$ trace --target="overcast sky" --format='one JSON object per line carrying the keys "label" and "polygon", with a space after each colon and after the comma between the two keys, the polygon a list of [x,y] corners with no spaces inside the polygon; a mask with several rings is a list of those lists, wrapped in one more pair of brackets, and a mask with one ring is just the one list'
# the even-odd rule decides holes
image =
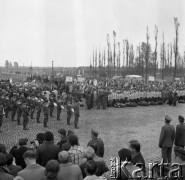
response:
{"label": "overcast sky", "polygon": [[33,66],[51,66],[51,61],[54,60],[54,66],[76,66],[89,65],[90,57],[92,56],[93,44],[102,50],[106,45],[106,37],[108,32],[112,41],[112,31],[116,30],[116,39],[121,42],[122,49],[122,40],[127,38],[136,45],[143,41],[146,41],[146,26],[149,25],[150,43],[154,45],[154,26],[157,25],[159,29],[159,44],[162,40],[162,33],[165,32],[165,42],[173,42],[175,37],[174,16],[178,17],[180,23],[179,32],[179,44],[181,54],[185,49],[185,0],[0,0],[0,66],[4,65],[5,60],[16,61],[21,65],[29,66],[31,61]]}

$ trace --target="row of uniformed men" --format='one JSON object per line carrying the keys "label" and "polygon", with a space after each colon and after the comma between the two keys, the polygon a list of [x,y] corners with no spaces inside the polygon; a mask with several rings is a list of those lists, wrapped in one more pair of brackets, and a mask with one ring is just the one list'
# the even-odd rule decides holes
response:
{"label": "row of uniformed men", "polygon": [[[28,117],[31,116],[31,119],[34,119],[33,116],[36,109],[36,117],[37,123],[41,123],[40,120],[41,111],[43,111],[44,121],[43,120],[44,126],[44,127],[48,127],[47,122],[48,124],[49,114],[51,118],[52,117],[53,117],[54,106],[58,107],[57,108],[57,120],[60,120],[60,115],[63,108],[64,110],[64,105],[62,100],[60,96],[58,96],[57,101],[53,94],[50,95],[49,100],[45,97],[41,95],[36,96],[38,97],[30,96],[26,97],[22,95],[18,97],[14,92],[13,97],[9,98],[8,94],[6,95],[1,96],[0,103],[0,128],[2,125],[3,116],[5,115],[6,118],[8,118],[9,111],[11,110],[11,121],[16,121],[14,118],[15,118],[16,112],[17,114],[17,124],[21,126],[20,120],[22,115],[23,119],[23,130],[28,130],[27,125],[29,121]],[[79,107],[78,100],[74,98],[75,102],[73,107],[72,104],[72,98],[73,97],[69,98],[66,106],[67,108],[67,123],[70,124],[70,121],[73,110],[74,111],[75,117],[75,128],[79,128],[77,127],[79,116]],[[74,110],[73,109],[74,106]]]}

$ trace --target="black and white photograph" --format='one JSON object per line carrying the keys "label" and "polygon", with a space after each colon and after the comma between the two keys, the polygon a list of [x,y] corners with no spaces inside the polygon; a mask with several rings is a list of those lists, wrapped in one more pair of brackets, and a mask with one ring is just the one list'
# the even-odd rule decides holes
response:
{"label": "black and white photograph", "polygon": [[185,0],[180,0],[0,0],[0,180],[173,180],[185,180],[185,42]]}

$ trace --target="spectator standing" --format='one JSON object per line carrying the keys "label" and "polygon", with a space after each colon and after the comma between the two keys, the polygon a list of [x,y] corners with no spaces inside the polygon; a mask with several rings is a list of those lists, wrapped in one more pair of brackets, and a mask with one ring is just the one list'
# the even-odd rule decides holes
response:
{"label": "spectator standing", "polygon": [[84,152],[84,148],[80,146],[79,147],[78,137],[74,134],[73,134],[68,137],[69,141],[70,145],[71,143],[71,148],[69,150],[70,156],[73,164],[81,165],[80,164],[83,158]]}
{"label": "spectator standing", "polygon": [[48,161],[53,159],[56,160],[58,159],[58,155],[60,148],[59,146],[54,144],[54,136],[52,132],[49,131],[45,133],[45,139],[44,143],[43,143],[37,147],[37,161],[39,165],[40,163],[40,165],[45,167],[45,166]]}
{"label": "spectator standing", "polygon": [[71,180],[83,180],[82,173],[80,167],[77,165],[73,165],[71,162],[70,156],[69,152],[65,151],[63,151],[59,153],[58,158],[59,162],[61,163],[60,166],[60,170],[58,174],[58,179]]}
{"label": "spectator standing", "polygon": [[89,141],[87,145],[88,146],[94,146],[92,145],[96,144],[98,148],[97,153],[96,151],[97,156],[102,157],[104,156],[104,144],[102,139],[100,138],[98,138],[98,136],[99,132],[95,130],[91,130],[91,136],[92,140]]}
{"label": "spectator standing", "polygon": [[44,172],[45,168],[37,164],[36,163],[36,152],[33,150],[29,150],[24,153],[24,159],[27,167],[19,172],[18,171],[18,176],[22,177],[25,180],[41,180],[44,176]]}
{"label": "spectator standing", "polygon": [[175,141],[175,145],[180,147],[184,148],[185,144],[185,130],[184,117],[180,115],[181,116],[178,116],[179,123],[176,127]]}
{"label": "spectator standing", "polygon": [[165,125],[162,127],[160,136],[159,141],[159,146],[161,149],[162,153],[162,157],[165,163],[166,162],[171,163],[171,160],[172,148],[175,136],[175,129],[171,124],[170,126],[171,119],[172,121],[171,117],[167,116],[165,118]]}

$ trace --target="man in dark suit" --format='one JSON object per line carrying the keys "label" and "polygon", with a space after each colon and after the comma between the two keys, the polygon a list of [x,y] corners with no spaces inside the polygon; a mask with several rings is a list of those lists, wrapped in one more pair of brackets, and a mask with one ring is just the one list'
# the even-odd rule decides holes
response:
{"label": "man in dark suit", "polygon": [[95,143],[97,145],[98,149],[96,155],[100,157],[103,157],[104,155],[104,144],[102,139],[100,138],[98,138],[98,134],[100,134],[95,130],[91,130],[91,136],[92,140],[89,141],[87,145],[87,146],[91,146],[92,147]]}
{"label": "man in dark suit", "polygon": [[162,127],[160,136],[159,141],[159,147],[161,148],[162,152],[162,157],[165,163],[166,162],[171,163],[171,158],[172,148],[175,137],[175,129],[171,124],[170,126],[171,119],[172,121],[171,117],[167,116],[165,118],[165,125]]}
{"label": "man in dark suit", "polygon": [[28,139],[24,138],[22,139],[20,139],[19,142],[19,148],[18,145],[16,145],[10,150],[10,154],[12,154],[12,155],[15,159],[16,165],[20,166],[24,169],[26,166],[25,161],[24,163],[23,155],[28,149],[27,145]]}
{"label": "man in dark suit", "polygon": [[180,115],[178,118],[180,124],[177,125],[176,128],[175,143],[176,146],[180,146],[180,147],[184,148],[185,144],[185,130],[184,117]]}
{"label": "man in dark suit", "polygon": [[58,154],[60,150],[60,147],[59,146],[54,144],[54,136],[52,132],[49,131],[45,133],[45,142],[44,142],[40,145],[37,147],[37,161],[39,165],[40,163],[40,165],[45,167],[45,166],[48,161],[54,159],[52,160],[57,160],[58,158]]}

